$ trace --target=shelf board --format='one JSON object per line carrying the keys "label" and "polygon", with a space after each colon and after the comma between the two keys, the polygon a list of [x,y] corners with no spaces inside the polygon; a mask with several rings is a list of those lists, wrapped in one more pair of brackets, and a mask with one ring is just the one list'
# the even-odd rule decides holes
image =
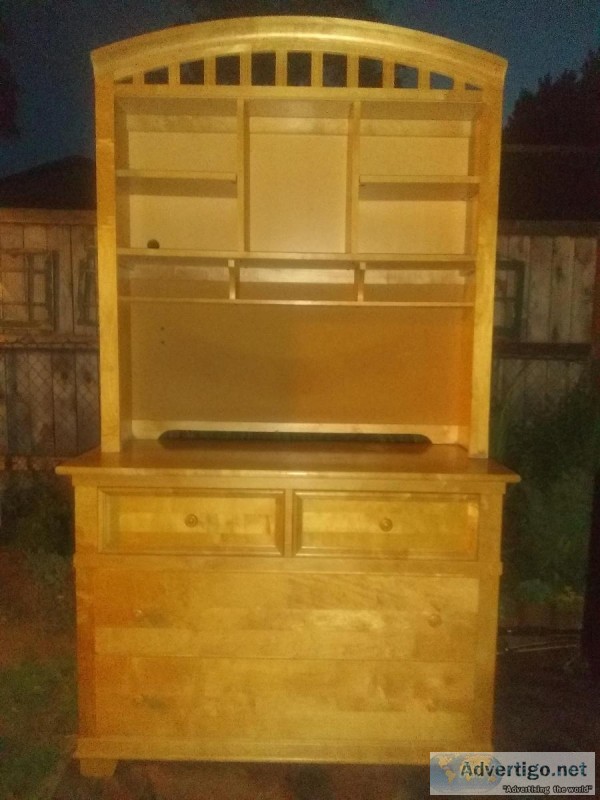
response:
{"label": "shelf board", "polygon": [[116,178],[135,179],[199,181],[233,183],[237,183],[237,172],[231,172],[186,171],[165,170],[125,169],[116,169]]}
{"label": "shelf board", "polygon": [[362,185],[376,184],[409,185],[420,185],[424,184],[429,185],[443,186],[448,185],[478,185],[480,181],[479,176],[443,175],[422,175],[368,174],[361,174],[358,181]]}
{"label": "shelf board", "polygon": [[219,304],[288,305],[376,307],[382,306],[404,308],[421,308],[425,309],[444,308],[465,309],[474,307],[474,303],[470,301],[453,302],[443,301],[406,301],[384,300],[339,300],[327,299],[323,300],[305,299],[239,298],[232,299],[226,298],[193,298],[187,297],[183,298],[128,295],[120,297],[121,302],[132,303]]}
{"label": "shelf board", "polygon": [[[270,265],[275,266],[285,263],[301,262],[303,268],[318,267],[324,263],[333,268],[338,264],[342,268],[351,268],[364,264],[367,270],[372,263],[372,268],[429,270],[434,269],[474,269],[476,261],[475,256],[466,254],[442,254],[420,253],[410,254],[382,253],[318,253],[239,251],[212,251],[197,249],[149,248],[131,248],[119,247],[116,254],[126,261],[133,259],[147,259],[153,261],[172,261],[178,259],[205,262],[211,261],[226,266],[228,261],[249,263],[264,262],[266,266]],[[243,263],[237,265],[244,267]]]}
{"label": "shelf board", "polygon": [[359,176],[360,198],[366,200],[463,200],[474,196],[478,191],[480,180],[478,176],[430,175],[391,175],[387,174],[379,175],[365,174]]}

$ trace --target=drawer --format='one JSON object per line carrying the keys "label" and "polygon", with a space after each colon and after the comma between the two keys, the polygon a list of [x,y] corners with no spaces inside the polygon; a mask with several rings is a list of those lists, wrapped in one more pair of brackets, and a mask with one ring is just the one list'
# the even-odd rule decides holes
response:
{"label": "drawer", "polygon": [[442,493],[330,493],[302,492],[295,496],[295,550],[300,555],[334,555],[433,559],[448,558],[471,560],[476,559],[479,506],[477,495]]}
{"label": "drawer", "polygon": [[283,492],[203,491],[158,489],[120,490],[101,490],[102,549],[108,551],[144,553],[165,552],[237,554],[242,553],[269,554],[280,555],[283,550]]}
{"label": "drawer", "polygon": [[475,658],[481,586],[478,577],[454,576],[398,575],[397,571],[375,573],[355,572],[281,571],[265,572],[263,566],[252,572],[228,571],[227,562],[209,571],[146,569],[138,568],[125,557],[121,568],[96,568],[93,577],[95,644],[97,653],[148,656],[177,656],[211,658],[372,660],[468,662]]}
{"label": "drawer", "polygon": [[302,659],[246,659],[154,658],[102,655],[95,660],[98,734],[108,736],[143,736],[191,738],[241,741],[350,742],[453,741],[467,738],[472,728],[472,700],[475,686],[473,664],[456,663],[374,662]]}

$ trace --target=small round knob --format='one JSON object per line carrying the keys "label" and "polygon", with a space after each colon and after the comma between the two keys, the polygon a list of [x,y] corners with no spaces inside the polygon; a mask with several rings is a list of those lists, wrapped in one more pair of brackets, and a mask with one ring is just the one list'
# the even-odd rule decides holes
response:
{"label": "small round knob", "polygon": [[393,521],[389,518],[385,517],[380,520],[379,525],[380,529],[384,532],[388,532],[392,530],[393,526]]}
{"label": "small round knob", "polygon": [[431,613],[427,618],[428,624],[432,627],[438,627],[442,623],[442,619],[440,613]]}
{"label": "small round knob", "polygon": [[192,528],[197,526],[199,521],[198,516],[192,513],[186,516],[184,521],[186,526]]}

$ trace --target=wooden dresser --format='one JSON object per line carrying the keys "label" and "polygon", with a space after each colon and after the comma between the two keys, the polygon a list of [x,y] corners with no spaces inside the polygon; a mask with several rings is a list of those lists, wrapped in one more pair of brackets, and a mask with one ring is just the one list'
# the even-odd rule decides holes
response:
{"label": "wooden dresser", "polygon": [[176,28],[102,48],[93,54],[96,81],[102,448],[60,468],[75,483],[80,728],[77,752],[86,774],[109,774],[118,759],[193,759],[424,762],[432,749],[488,749],[491,738],[502,496],[513,475],[487,459],[492,322],[503,60],[453,41],[385,25],[310,17],[276,17],[221,21]]}

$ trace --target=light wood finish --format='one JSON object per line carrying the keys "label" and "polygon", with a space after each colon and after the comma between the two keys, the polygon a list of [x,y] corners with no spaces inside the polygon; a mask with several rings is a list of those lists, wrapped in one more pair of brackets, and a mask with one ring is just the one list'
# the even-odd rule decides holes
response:
{"label": "light wood finish", "polygon": [[91,453],[66,468],[78,488],[78,532],[85,544],[76,555],[79,606],[80,728],[78,754],[83,760],[121,757],[190,758],[195,741],[197,757],[223,759],[425,762],[433,744],[470,748],[490,745],[497,589],[500,567],[498,546],[502,493],[515,476],[489,460],[472,458],[459,446],[303,442],[294,444],[249,441],[162,445],[135,441],[118,453]]}
{"label": "light wood finish", "polygon": [[[398,28],[355,21],[284,17],[213,22],[173,29],[102,48],[93,54],[97,93],[102,402],[103,450],[117,450],[129,436],[157,436],[171,420],[200,429],[218,425],[253,430],[253,424],[318,425],[320,430],[363,429],[367,422],[394,432],[419,428],[427,436],[438,423],[433,405],[449,396],[447,418],[438,422],[475,456],[486,456],[501,94],[505,62],[495,56],[440,38]],[[300,368],[284,322],[278,356],[272,352],[273,336],[260,338],[261,319],[275,319],[271,305],[305,307],[291,313],[300,351],[323,354],[308,377]],[[342,353],[321,325],[313,326],[313,305],[343,307],[339,317],[365,343]],[[420,392],[423,409],[406,410],[406,401],[396,388],[380,414],[382,381],[361,374],[367,360],[403,387],[425,385],[424,372],[437,392]],[[331,392],[313,392],[310,411],[305,408],[304,387],[331,383],[330,366],[342,359],[353,378],[343,394],[355,398],[348,410],[331,401]],[[240,376],[251,364],[241,364],[228,342],[236,331],[238,342],[248,341],[261,386]],[[289,54],[310,54],[309,86],[290,85]],[[218,58],[227,56],[239,63],[240,85],[219,84]],[[366,314],[364,306],[393,308],[396,322],[385,339],[375,314]],[[252,83],[256,54],[271,54],[272,76],[260,75],[271,86]],[[346,63],[345,85],[330,87],[328,53]],[[394,85],[397,65],[409,65],[419,72],[415,89]],[[203,62],[204,83],[186,83],[176,65]],[[380,65],[382,81],[380,88],[361,85],[368,64]],[[454,281],[439,281],[439,272],[456,266],[470,270]],[[139,408],[150,401],[148,384],[159,385],[162,397],[156,408]],[[451,89],[431,89],[433,73],[448,76]],[[146,83],[145,73],[165,68],[165,83]],[[404,338],[410,341],[413,358],[395,355]],[[176,353],[189,353],[199,360],[182,368]],[[228,387],[218,413],[208,395],[220,396],[223,385]],[[257,306],[248,332],[243,304]],[[254,261],[267,263],[272,274],[252,272]],[[156,265],[171,266],[151,283]],[[224,352],[213,344],[225,335]],[[389,273],[408,270],[402,281]],[[238,400],[232,405],[226,398],[233,390]],[[255,412],[258,395],[266,410]],[[430,332],[425,343],[421,325]]]}
{"label": "light wood finish", "polygon": [[136,492],[103,492],[102,520],[105,549],[120,552],[145,552],[256,553],[280,554],[282,541],[281,518],[281,498],[275,494],[265,495],[246,493],[181,492],[173,491],[140,490]]}
{"label": "light wood finish", "polygon": [[475,558],[477,550],[477,504],[467,496],[448,496],[425,493],[421,496],[388,494],[374,495],[356,493],[352,496],[330,494],[302,494],[298,496],[298,509],[297,552],[302,555],[370,555],[383,557],[432,558]]}
{"label": "light wood finish", "polygon": [[[505,61],[438,37],[371,23],[310,17],[219,21],[177,28],[103,48],[93,54],[97,88],[103,448],[63,468],[77,486],[77,571],[80,725],[77,753],[84,771],[98,774],[118,758],[325,761],[373,763],[427,762],[430,750],[490,750],[502,494],[514,475],[486,459],[501,92]],[[154,441],[166,430],[318,434],[326,441]],[[434,445],[366,441],[364,434],[420,434]],[[306,86],[295,86],[289,56],[308,53]],[[238,61],[240,85],[221,84],[222,55]],[[404,64],[418,71],[418,88],[395,87],[397,68]],[[193,83],[188,64],[202,61],[204,83]],[[446,76],[453,89],[431,89],[434,74]],[[146,83],[146,73],[162,69],[164,83]],[[360,435],[356,442],[331,439],[335,433]],[[345,86],[334,69],[333,63],[346,66]]]}

